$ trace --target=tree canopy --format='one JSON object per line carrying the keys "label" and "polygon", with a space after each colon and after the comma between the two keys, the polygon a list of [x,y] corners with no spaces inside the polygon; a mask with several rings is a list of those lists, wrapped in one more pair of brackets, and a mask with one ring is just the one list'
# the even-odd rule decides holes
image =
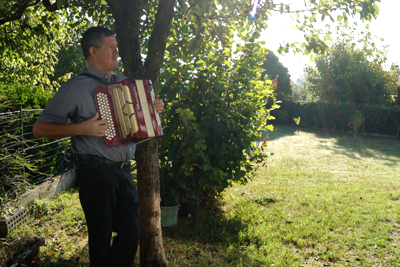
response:
{"label": "tree canopy", "polygon": [[266,60],[263,62],[262,67],[266,70],[263,72],[263,76],[267,75],[268,79],[273,80],[278,74],[278,83],[274,93],[277,99],[277,100],[288,101],[293,101],[293,93],[290,76],[288,69],[280,62],[278,57],[270,50],[268,50],[268,54],[265,57]]}
{"label": "tree canopy", "polygon": [[346,28],[341,24],[340,29],[342,33],[335,42],[332,42],[332,47],[326,56],[317,56],[315,63],[315,67],[306,67],[306,76],[308,89],[320,100],[324,100],[336,103],[375,104],[387,104],[391,102],[391,95],[396,94],[397,86],[397,73],[389,68],[385,70],[386,55],[385,46],[382,51],[377,47],[372,38],[367,24],[364,32],[359,36],[354,32],[354,28],[350,28],[347,33],[342,30]]}
{"label": "tree canopy", "polygon": [[[282,47],[282,51],[293,49],[298,52],[311,53],[322,53],[328,49],[324,37],[313,30],[313,24],[318,20],[344,20],[353,15],[359,15],[361,20],[370,20],[378,15],[379,9],[376,3],[381,0],[320,0],[309,0],[304,2],[304,7],[298,10],[291,9],[290,5],[276,4],[272,1],[258,1],[254,20],[250,15],[253,3],[242,0],[204,0],[176,1],[161,1],[166,4],[157,16],[158,1],[140,0],[141,1],[111,0],[0,0],[0,24],[2,28],[0,35],[1,44],[0,48],[4,61],[0,82],[6,82],[10,80],[25,82],[28,76],[37,76],[32,82],[50,85],[49,78],[58,59],[55,55],[60,47],[64,45],[67,39],[71,43],[76,42],[85,27],[91,24],[100,24],[116,28],[119,35],[129,35],[130,43],[120,42],[120,50],[126,73],[132,72],[132,66],[135,70],[132,76],[140,76],[155,63],[154,58],[160,56],[158,49],[164,49],[160,38],[168,37],[172,45],[179,45],[179,51],[201,53],[201,46],[199,42],[205,38],[212,38],[216,44],[224,39],[222,28],[233,23],[238,27],[250,24],[255,34],[267,27],[268,19],[274,13],[290,13],[295,15],[297,28],[305,33],[305,40],[301,43],[287,44]],[[123,27],[113,26],[114,18],[123,24],[130,23],[129,32],[118,32]],[[174,31],[165,33],[168,23],[167,16],[176,27]],[[128,56],[125,45],[136,51]],[[174,7],[167,13],[165,8],[169,5]],[[125,9],[125,17],[120,16]],[[179,43],[175,37],[182,38]],[[213,35],[206,35],[207,31]]]}

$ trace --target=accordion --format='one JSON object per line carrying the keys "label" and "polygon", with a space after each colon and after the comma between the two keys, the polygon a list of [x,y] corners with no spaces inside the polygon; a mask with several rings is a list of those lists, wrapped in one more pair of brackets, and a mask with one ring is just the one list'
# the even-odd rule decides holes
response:
{"label": "accordion", "polygon": [[94,94],[96,105],[102,120],[107,120],[109,125],[104,138],[106,145],[111,146],[115,146],[132,142],[139,143],[146,141],[152,138],[158,137],[163,135],[160,117],[154,106],[155,98],[155,94],[150,80],[138,80],[126,79],[116,84],[101,86],[95,89]]}

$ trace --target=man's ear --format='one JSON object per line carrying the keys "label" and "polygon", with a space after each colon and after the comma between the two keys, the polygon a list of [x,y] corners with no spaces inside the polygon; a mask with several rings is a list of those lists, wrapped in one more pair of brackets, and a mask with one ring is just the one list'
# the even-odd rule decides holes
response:
{"label": "man's ear", "polygon": [[89,48],[89,52],[92,57],[96,58],[96,53],[97,49],[93,46]]}

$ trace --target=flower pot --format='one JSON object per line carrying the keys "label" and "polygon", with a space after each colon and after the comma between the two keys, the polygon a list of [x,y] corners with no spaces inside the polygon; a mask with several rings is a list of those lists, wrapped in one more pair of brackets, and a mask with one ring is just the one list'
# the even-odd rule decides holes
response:
{"label": "flower pot", "polygon": [[199,209],[200,201],[195,201],[197,202],[181,202],[180,205],[179,216],[182,217],[191,218],[195,218],[197,214]]}
{"label": "flower pot", "polygon": [[10,217],[6,218],[0,218],[0,237],[6,237],[13,229],[26,222],[27,220],[27,212],[24,206],[15,211]]}
{"label": "flower pot", "polygon": [[179,205],[175,205],[177,206],[171,206],[165,207],[161,206],[161,225],[162,227],[166,227],[173,226],[177,224],[178,213]]}

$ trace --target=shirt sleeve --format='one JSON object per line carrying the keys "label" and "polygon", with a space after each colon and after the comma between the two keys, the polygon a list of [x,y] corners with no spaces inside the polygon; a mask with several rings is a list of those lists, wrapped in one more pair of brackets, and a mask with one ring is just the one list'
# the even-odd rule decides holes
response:
{"label": "shirt sleeve", "polygon": [[47,107],[46,107],[36,121],[43,122],[52,122],[62,124],[66,124],[69,118],[70,118],[76,115],[78,104],[78,100],[74,92],[76,87],[74,81],[68,81],[62,85],[53,98]]}

